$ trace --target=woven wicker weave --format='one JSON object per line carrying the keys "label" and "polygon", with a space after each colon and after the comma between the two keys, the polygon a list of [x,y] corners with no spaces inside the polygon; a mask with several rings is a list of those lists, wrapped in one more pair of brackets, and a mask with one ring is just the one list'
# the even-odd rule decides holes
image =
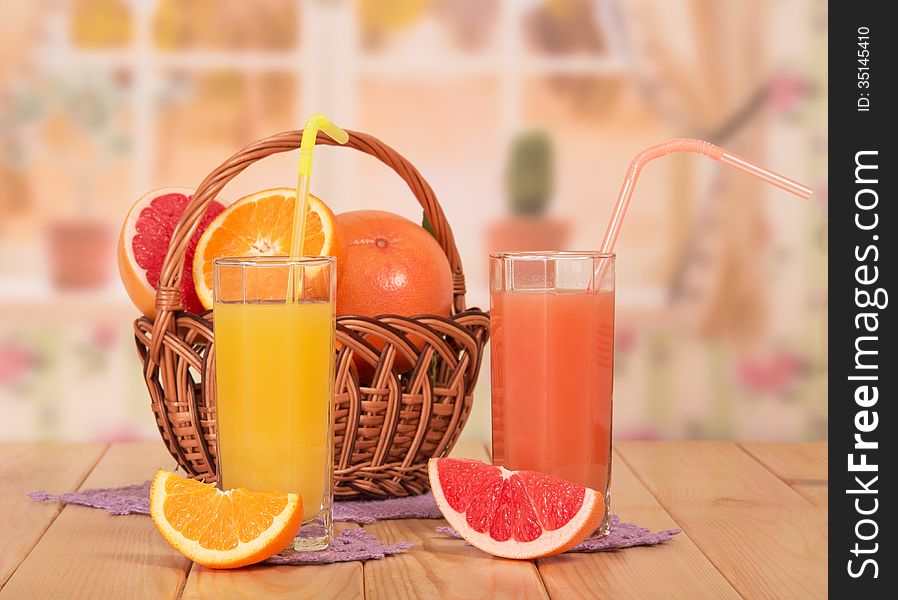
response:
{"label": "woven wicker weave", "polygon": [[[385,316],[373,318],[346,316],[337,318],[335,386],[335,494],[339,497],[386,497],[418,494],[428,490],[427,459],[446,455],[455,443],[469,416],[483,349],[488,337],[488,315],[477,309],[465,310],[465,287],[463,271],[453,235],[431,187],[405,158],[372,136],[351,131],[347,146],[375,157],[400,174],[422,206],[449,261],[454,277],[453,317],[419,316],[413,317]],[[216,450],[214,352],[211,313],[196,315],[181,311],[179,286],[186,248],[210,200],[233,178],[254,162],[275,153],[298,149],[302,132],[291,130],[248,145],[213,171],[200,185],[176,227],[161,272],[156,299],[157,318],[140,317],[135,323],[136,342],[159,430],[172,456],[191,476],[216,481]],[[354,356],[374,367],[369,381],[360,381]],[[393,368],[398,353],[415,366],[409,372],[399,373]],[[380,350],[368,341],[371,337],[386,341]],[[319,134],[317,144],[335,145],[329,138]]]}

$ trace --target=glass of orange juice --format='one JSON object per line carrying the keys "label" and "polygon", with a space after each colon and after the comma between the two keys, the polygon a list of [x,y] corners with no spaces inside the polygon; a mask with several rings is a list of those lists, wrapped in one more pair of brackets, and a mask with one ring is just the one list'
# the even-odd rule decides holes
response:
{"label": "glass of orange juice", "polygon": [[333,257],[299,258],[277,257],[216,258],[213,264],[214,326],[217,403],[216,407],[219,481],[222,489],[241,487],[257,490],[269,489],[302,494],[305,520],[292,548],[299,550],[326,549],[332,537],[333,465],[333,389],[335,310],[334,305],[335,261]]}
{"label": "glass of orange juice", "polygon": [[606,515],[597,533],[608,533],[610,500],[614,316],[614,255],[595,252],[504,252],[490,255],[491,306],[492,434],[493,463],[510,469],[542,471],[589,487],[604,495]]}

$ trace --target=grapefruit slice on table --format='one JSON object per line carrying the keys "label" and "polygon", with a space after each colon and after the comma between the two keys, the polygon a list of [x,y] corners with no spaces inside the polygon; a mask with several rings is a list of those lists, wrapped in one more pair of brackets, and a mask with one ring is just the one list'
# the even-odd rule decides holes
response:
{"label": "grapefruit slice on table", "polygon": [[541,558],[561,553],[572,548],[594,532],[604,517],[604,500],[595,490],[546,474],[533,471],[514,471],[469,459],[439,458],[428,461],[429,477],[434,497],[443,515],[451,526],[467,541],[483,551],[496,556],[518,559]]}
{"label": "grapefruit slice on table", "polygon": [[[117,253],[120,276],[128,294],[135,306],[145,315],[151,318],[155,318],[155,294],[163,262],[175,227],[192,196],[194,190],[183,188],[164,188],[151,191],[140,198],[130,209],[120,234]],[[187,248],[181,282],[181,305],[184,310],[194,313],[201,313],[204,309],[196,294],[191,274],[194,250],[201,235],[211,221],[224,210],[224,205],[214,199],[210,204]]]}
{"label": "grapefruit slice on table", "polygon": [[260,562],[287,548],[301,528],[303,509],[301,495],[271,491],[255,492],[240,488],[220,492],[214,485],[180,477],[173,473],[157,470],[150,489],[150,512],[157,529],[171,546],[198,564],[212,568],[235,568]]}
{"label": "grapefruit slice on table", "polygon": [[[192,275],[198,298],[205,308],[212,308],[213,301],[212,286],[212,260],[221,257],[260,256],[285,256],[290,254],[296,190],[289,188],[275,188],[257,192],[242,198],[230,206],[212,221],[199,240],[194,258]],[[339,246],[336,218],[333,212],[317,197],[310,194],[307,209],[303,256],[337,256],[339,262]]]}

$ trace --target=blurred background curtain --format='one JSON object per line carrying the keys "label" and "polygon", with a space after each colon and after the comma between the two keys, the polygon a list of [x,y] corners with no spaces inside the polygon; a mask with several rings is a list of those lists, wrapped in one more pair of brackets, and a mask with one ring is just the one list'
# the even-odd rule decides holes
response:
{"label": "blurred background curtain", "polygon": [[[705,138],[764,164],[764,129],[757,106],[771,73],[763,41],[766,2],[723,2],[712,0],[624,0],[624,9],[631,28],[628,42],[643,95],[657,107],[677,136]],[[724,169],[716,170],[709,186],[698,186],[693,156],[675,155],[669,159],[675,161],[672,199],[673,241],[670,269],[677,313],[705,334],[741,339],[763,335],[766,311],[761,259],[764,242],[764,217],[759,197],[761,185],[741,174]],[[738,127],[750,123],[752,127]]]}

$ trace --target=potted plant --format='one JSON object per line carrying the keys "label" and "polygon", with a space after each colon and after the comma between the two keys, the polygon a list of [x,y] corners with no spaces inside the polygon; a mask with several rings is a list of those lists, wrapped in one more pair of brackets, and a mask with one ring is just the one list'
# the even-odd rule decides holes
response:
{"label": "potted plant", "polygon": [[519,134],[513,142],[505,180],[511,215],[490,225],[487,231],[487,243],[489,252],[513,251],[560,250],[565,246],[571,229],[567,221],[546,216],[554,184],[554,163],[552,143],[548,135],[543,132],[535,131]]}
{"label": "potted plant", "polygon": [[112,76],[82,76],[72,78],[64,77],[52,81],[46,105],[46,116],[62,113],[88,137],[97,150],[95,158],[88,165],[70,152],[60,151],[49,144],[45,149],[55,153],[54,160],[71,178],[75,209],[72,216],[56,216],[47,223],[47,247],[51,281],[56,288],[66,290],[98,289],[106,285],[112,272],[114,233],[106,219],[97,216],[94,199],[97,180],[113,156],[127,150],[128,141],[118,122],[117,116],[126,99],[122,84]]}

